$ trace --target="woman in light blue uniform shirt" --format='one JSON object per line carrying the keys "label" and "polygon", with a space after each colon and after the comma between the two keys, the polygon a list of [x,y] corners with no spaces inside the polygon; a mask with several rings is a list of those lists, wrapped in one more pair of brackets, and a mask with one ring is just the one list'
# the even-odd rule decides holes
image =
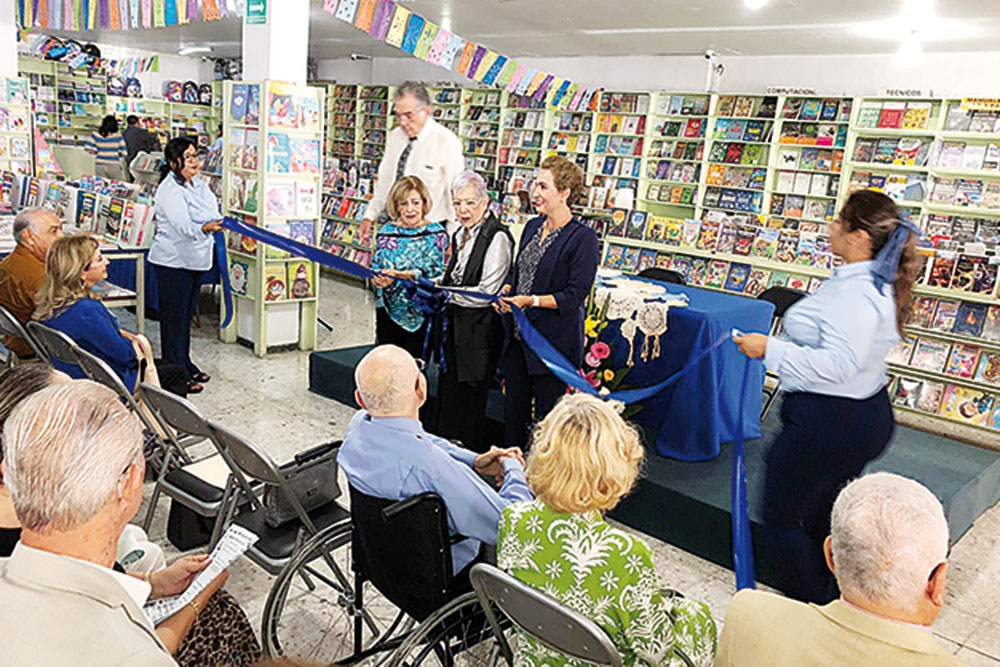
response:
{"label": "woman in light blue uniform shirt", "polygon": [[758,334],[739,335],[734,340],[742,352],[752,358],[763,358],[768,370],[778,373],[785,395],[781,410],[782,427],[766,456],[764,507],[768,550],[781,568],[779,587],[794,598],[823,604],[836,597],[836,586],[824,560],[822,545],[829,532],[829,519],[834,499],[843,485],[886,449],[895,426],[887,388],[886,354],[900,340],[902,324],[909,318],[913,285],[920,267],[915,245],[920,230],[901,218],[893,201],[883,194],[868,190],[852,193],[829,230],[832,251],[845,261],[817,293],[802,299],[786,312],[783,323],[788,339],[777,339]]}
{"label": "woman in light blue uniform shirt", "polygon": [[197,367],[190,358],[190,344],[191,326],[204,273],[212,267],[213,253],[213,232],[222,231],[221,215],[216,197],[203,179],[197,178],[200,168],[200,160],[195,142],[188,137],[178,137],[169,141],[164,149],[165,158],[161,170],[161,180],[155,195],[156,230],[148,260],[157,267],[155,271],[158,285],[159,315],[162,355],[165,360],[187,370],[189,393],[198,393],[210,378]]}

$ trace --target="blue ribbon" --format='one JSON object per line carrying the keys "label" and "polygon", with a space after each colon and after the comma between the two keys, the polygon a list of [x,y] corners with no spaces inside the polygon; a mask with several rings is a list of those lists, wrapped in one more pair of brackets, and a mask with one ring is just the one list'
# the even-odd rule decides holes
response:
{"label": "blue ribbon", "polygon": [[914,223],[907,219],[900,219],[884,245],[876,255],[871,270],[876,288],[881,292],[884,284],[891,284],[895,281],[901,255],[904,247],[911,233],[919,238],[921,234],[920,230]]}
{"label": "blue ribbon", "polygon": [[[731,339],[728,333],[700,352],[675,374],[656,384],[647,387],[618,391],[602,396],[567,358],[534,327],[522,309],[511,304],[511,313],[521,333],[523,341],[558,379],[574,389],[603,399],[620,401],[626,404],[640,402],[653,396],[694,370],[702,360]],[[745,440],[743,434],[743,405],[740,401],[737,436],[734,442],[731,485],[732,528],[734,569],[738,589],[754,587],[755,574],[747,495],[745,452]],[[315,247],[298,242],[260,227],[249,225],[234,217],[224,217],[223,228],[360,279],[368,279],[379,274],[364,266]],[[433,310],[440,307],[447,293],[457,293],[494,302],[501,298],[497,295],[435,285],[425,279],[416,280],[398,279],[417,302],[419,307]],[[215,246],[222,278],[225,314],[222,324],[223,329],[231,323],[233,315],[231,288],[228,270],[227,248],[222,233],[216,233]],[[744,369],[743,392],[747,390],[751,363],[761,363],[748,358]]]}

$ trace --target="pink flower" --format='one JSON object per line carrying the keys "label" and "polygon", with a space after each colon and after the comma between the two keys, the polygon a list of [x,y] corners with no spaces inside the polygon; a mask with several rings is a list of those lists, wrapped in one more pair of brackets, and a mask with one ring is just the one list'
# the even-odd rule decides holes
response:
{"label": "pink flower", "polygon": [[599,379],[596,376],[596,371],[592,370],[584,376],[593,387],[596,388],[600,387],[601,383]]}
{"label": "pink flower", "polygon": [[611,350],[608,344],[602,341],[597,341],[591,347],[590,354],[600,360],[607,358],[610,354]]}
{"label": "pink flower", "polygon": [[585,356],[585,361],[587,365],[595,368],[600,365],[600,358],[593,354],[593,350]]}

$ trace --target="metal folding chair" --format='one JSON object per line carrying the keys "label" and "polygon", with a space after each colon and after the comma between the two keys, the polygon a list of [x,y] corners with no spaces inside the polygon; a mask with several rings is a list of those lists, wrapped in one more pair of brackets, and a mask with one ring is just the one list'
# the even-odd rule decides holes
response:
{"label": "metal folding chair", "polygon": [[71,365],[78,365],[76,351],[80,347],[69,336],[62,332],[35,321],[28,323],[26,328],[43,351],[46,358],[50,361],[58,361]]}
{"label": "metal folding chair", "polygon": [[[0,332],[16,337],[24,339],[37,357],[44,363],[51,363],[47,355],[35,339],[12,313],[4,307],[0,306]],[[14,365],[17,355],[8,349],[8,353],[4,362],[7,367]]]}

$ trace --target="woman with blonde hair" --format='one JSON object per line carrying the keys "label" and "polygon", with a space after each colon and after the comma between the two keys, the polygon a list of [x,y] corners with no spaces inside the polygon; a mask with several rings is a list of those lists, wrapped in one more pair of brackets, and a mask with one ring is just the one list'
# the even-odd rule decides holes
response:
{"label": "woman with blonde hair", "polygon": [[388,196],[387,209],[392,220],[377,231],[375,249],[370,268],[380,273],[371,279],[376,295],[376,344],[395,344],[406,350],[415,358],[422,358],[429,319],[416,307],[397,278],[415,279],[422,278],[435,282],[443,276],[445,271],[445,257],[449,242],[448,234],[440,223],[427,221],[426,216],[431,209],[432,203],[428,189],[417,176],[405,176],[394,183]]}
{"label": "woman with blonde hair", "polygon": [[[119,328],[116,318],[93,294],[93,286],[107,278],[108,261],[101,252],[97,240],[89,235],[63,236],[52,244],[46,257],[46,267],[42,285],[36,297],[36,308],[32,318],[52,328],[65,333],[83,349],[102,359],[119,375],[126,387],[134,391],[141,380],[159,386],[162,373],[165,388],[180,395],[185,395],[186,382],[176,382],[180,368],[167,364],[155,365],[150,342],[143,336]],[[54,360],[55,367],[76,380],[86,377],[78,366]]]}
{"label": "woman with blonde hair", "polygon": [[[717,629],[705,604],[660,591],[649,546],[636,536],[607,524],[602,516],[633,489],[645,454],[636,429],[625,421],[604,401],[582,393],[564,396],[535,429],[526,473],[536,500],[512,504],[503,511],[499,528],[498,566],[600,624],[622,655],[623,665],[684,665],[682,654],[696,665],[711,665],[716,647]],[[519,662],[530,664],[577,664],[524,635],[518,639]]]}

